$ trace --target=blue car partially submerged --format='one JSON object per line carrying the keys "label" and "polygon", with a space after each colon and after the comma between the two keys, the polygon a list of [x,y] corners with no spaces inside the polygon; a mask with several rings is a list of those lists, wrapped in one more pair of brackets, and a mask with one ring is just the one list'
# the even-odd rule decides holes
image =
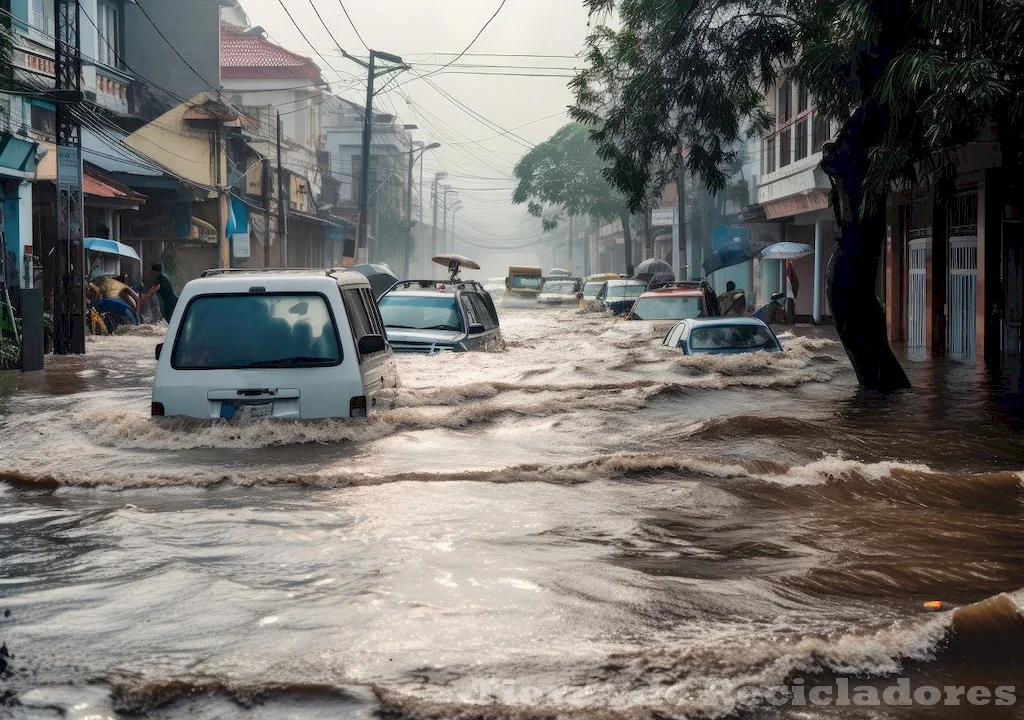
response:
{"label": "blue car partially submerged", "polygon": [[716,317],[687,319],[676,324],[668,333],[663,341],[663,345],[681,350],[685,355],[706,354],[730,354],[756,352],[782,352],[782,346],[770,327],[760,320],[752,317]]}

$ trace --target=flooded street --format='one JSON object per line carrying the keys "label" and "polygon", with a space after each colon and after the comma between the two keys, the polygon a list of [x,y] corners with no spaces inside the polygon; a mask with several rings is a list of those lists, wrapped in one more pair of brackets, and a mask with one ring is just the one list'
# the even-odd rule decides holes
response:
{"label": "flooded street", "polygon": [[[1024,524],[1024,437],[999,420],[999,399],[970,365],[907,363],[914,390],[884,399],[863,396],[831,328],[783,333],[784,354],[687,357],[667,349],[645,326],[567,310],[504,309],[505,352],[399,357],[401,388],[371,420],[236,426],[149,418],[156,332],[93,340],[86,357],[49,358],[45,374],[1,376],[0,637],[10,654],[0,685],[0,716],[22,718],[434,718],[921,717],[1024,717]],[[922,684],[1015,686],[1016,705],[782,707],[746,699],[738,690],[804,682],[888,687],[897,676]],[[945,603],[937,613],[922,608],[931,599]]]}

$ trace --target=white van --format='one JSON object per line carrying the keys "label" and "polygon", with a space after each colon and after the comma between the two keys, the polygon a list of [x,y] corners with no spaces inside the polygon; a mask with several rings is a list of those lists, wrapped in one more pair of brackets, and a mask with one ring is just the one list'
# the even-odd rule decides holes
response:
{"label": "white van", "polygon": [[364,275],[346,270],[212,270],[185,285],[169,325],[165,343],[156,346],[157,365],[152,400],[152,415],[237,420],[261,418],[306,419],[362,417],[375,406],[380,389],[397,387],[395,364],[371,286]]}

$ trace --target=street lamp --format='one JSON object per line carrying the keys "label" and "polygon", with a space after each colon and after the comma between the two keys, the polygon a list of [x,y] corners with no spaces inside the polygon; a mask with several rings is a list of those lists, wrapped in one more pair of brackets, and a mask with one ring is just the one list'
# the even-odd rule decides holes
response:
{"label": "street lamp", "polygon": [[[370,49],[369,63],[343,52],[343,56],[364,67],[367,71],[367,89],[364,116],[360,181],[359,209],[357,243],[363,243],[367,248],[367,260],[370,261],[367,234],[369,199],[369,176],[373,113],[374,82],[377,77],[408,68],[400,56]],[[395,64],[377,72],[375,65],[377,58]]]}
{"label": "street lamp", "polygon": [[432,196],[433,210],[432,233],[431,256],[437,255],[437,210],[438,190],[437,186],[439,181],[448,177],[448,172],[437,172],[432,183]]}
{"label": "street lamp", "polygon": [[[426,145],[421,142],[415,142],[410,145],[408,168],[408,177],[406,199],[406,223],[407,231],[404,258],[404,279],[408,279],[410,271],[410,260],[412,249],[412,192],[413,168],[416,161],[420,159],[426,151],[441,147],[440,143],[436,142]],[[416,154],[415,144],[423,145]],[[421,191],[422,189],[422,178],[421,180]]]}

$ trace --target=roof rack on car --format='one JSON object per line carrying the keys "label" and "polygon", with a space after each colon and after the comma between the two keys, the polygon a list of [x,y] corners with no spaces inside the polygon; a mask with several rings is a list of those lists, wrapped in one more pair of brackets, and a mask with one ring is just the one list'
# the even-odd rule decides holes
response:
{"label": "roof rack on car", "polygon": [[200,277],[208,277],[227,274],[248,274],[271,273],[315,273],[333,277],[336,272],[349,270],[345,268],[290,268],[217,268],[205,270],[201,273]]}
{"label": "roof rack on car", "polygon": [[700,288],[708,282],[705,280],[681,280],[683,281],[659,282],[651,282],[648,287],[649,290],[677,288]]}
{"label": "roof rack on car", "polygon": [[487,292],[482,284],[474,280],[458,280],[453,282],[445,280],[411,280],[398,281],[391,289],[436,288],[439,286],[464,288],[465,287],[470,287],[479,291]]}

